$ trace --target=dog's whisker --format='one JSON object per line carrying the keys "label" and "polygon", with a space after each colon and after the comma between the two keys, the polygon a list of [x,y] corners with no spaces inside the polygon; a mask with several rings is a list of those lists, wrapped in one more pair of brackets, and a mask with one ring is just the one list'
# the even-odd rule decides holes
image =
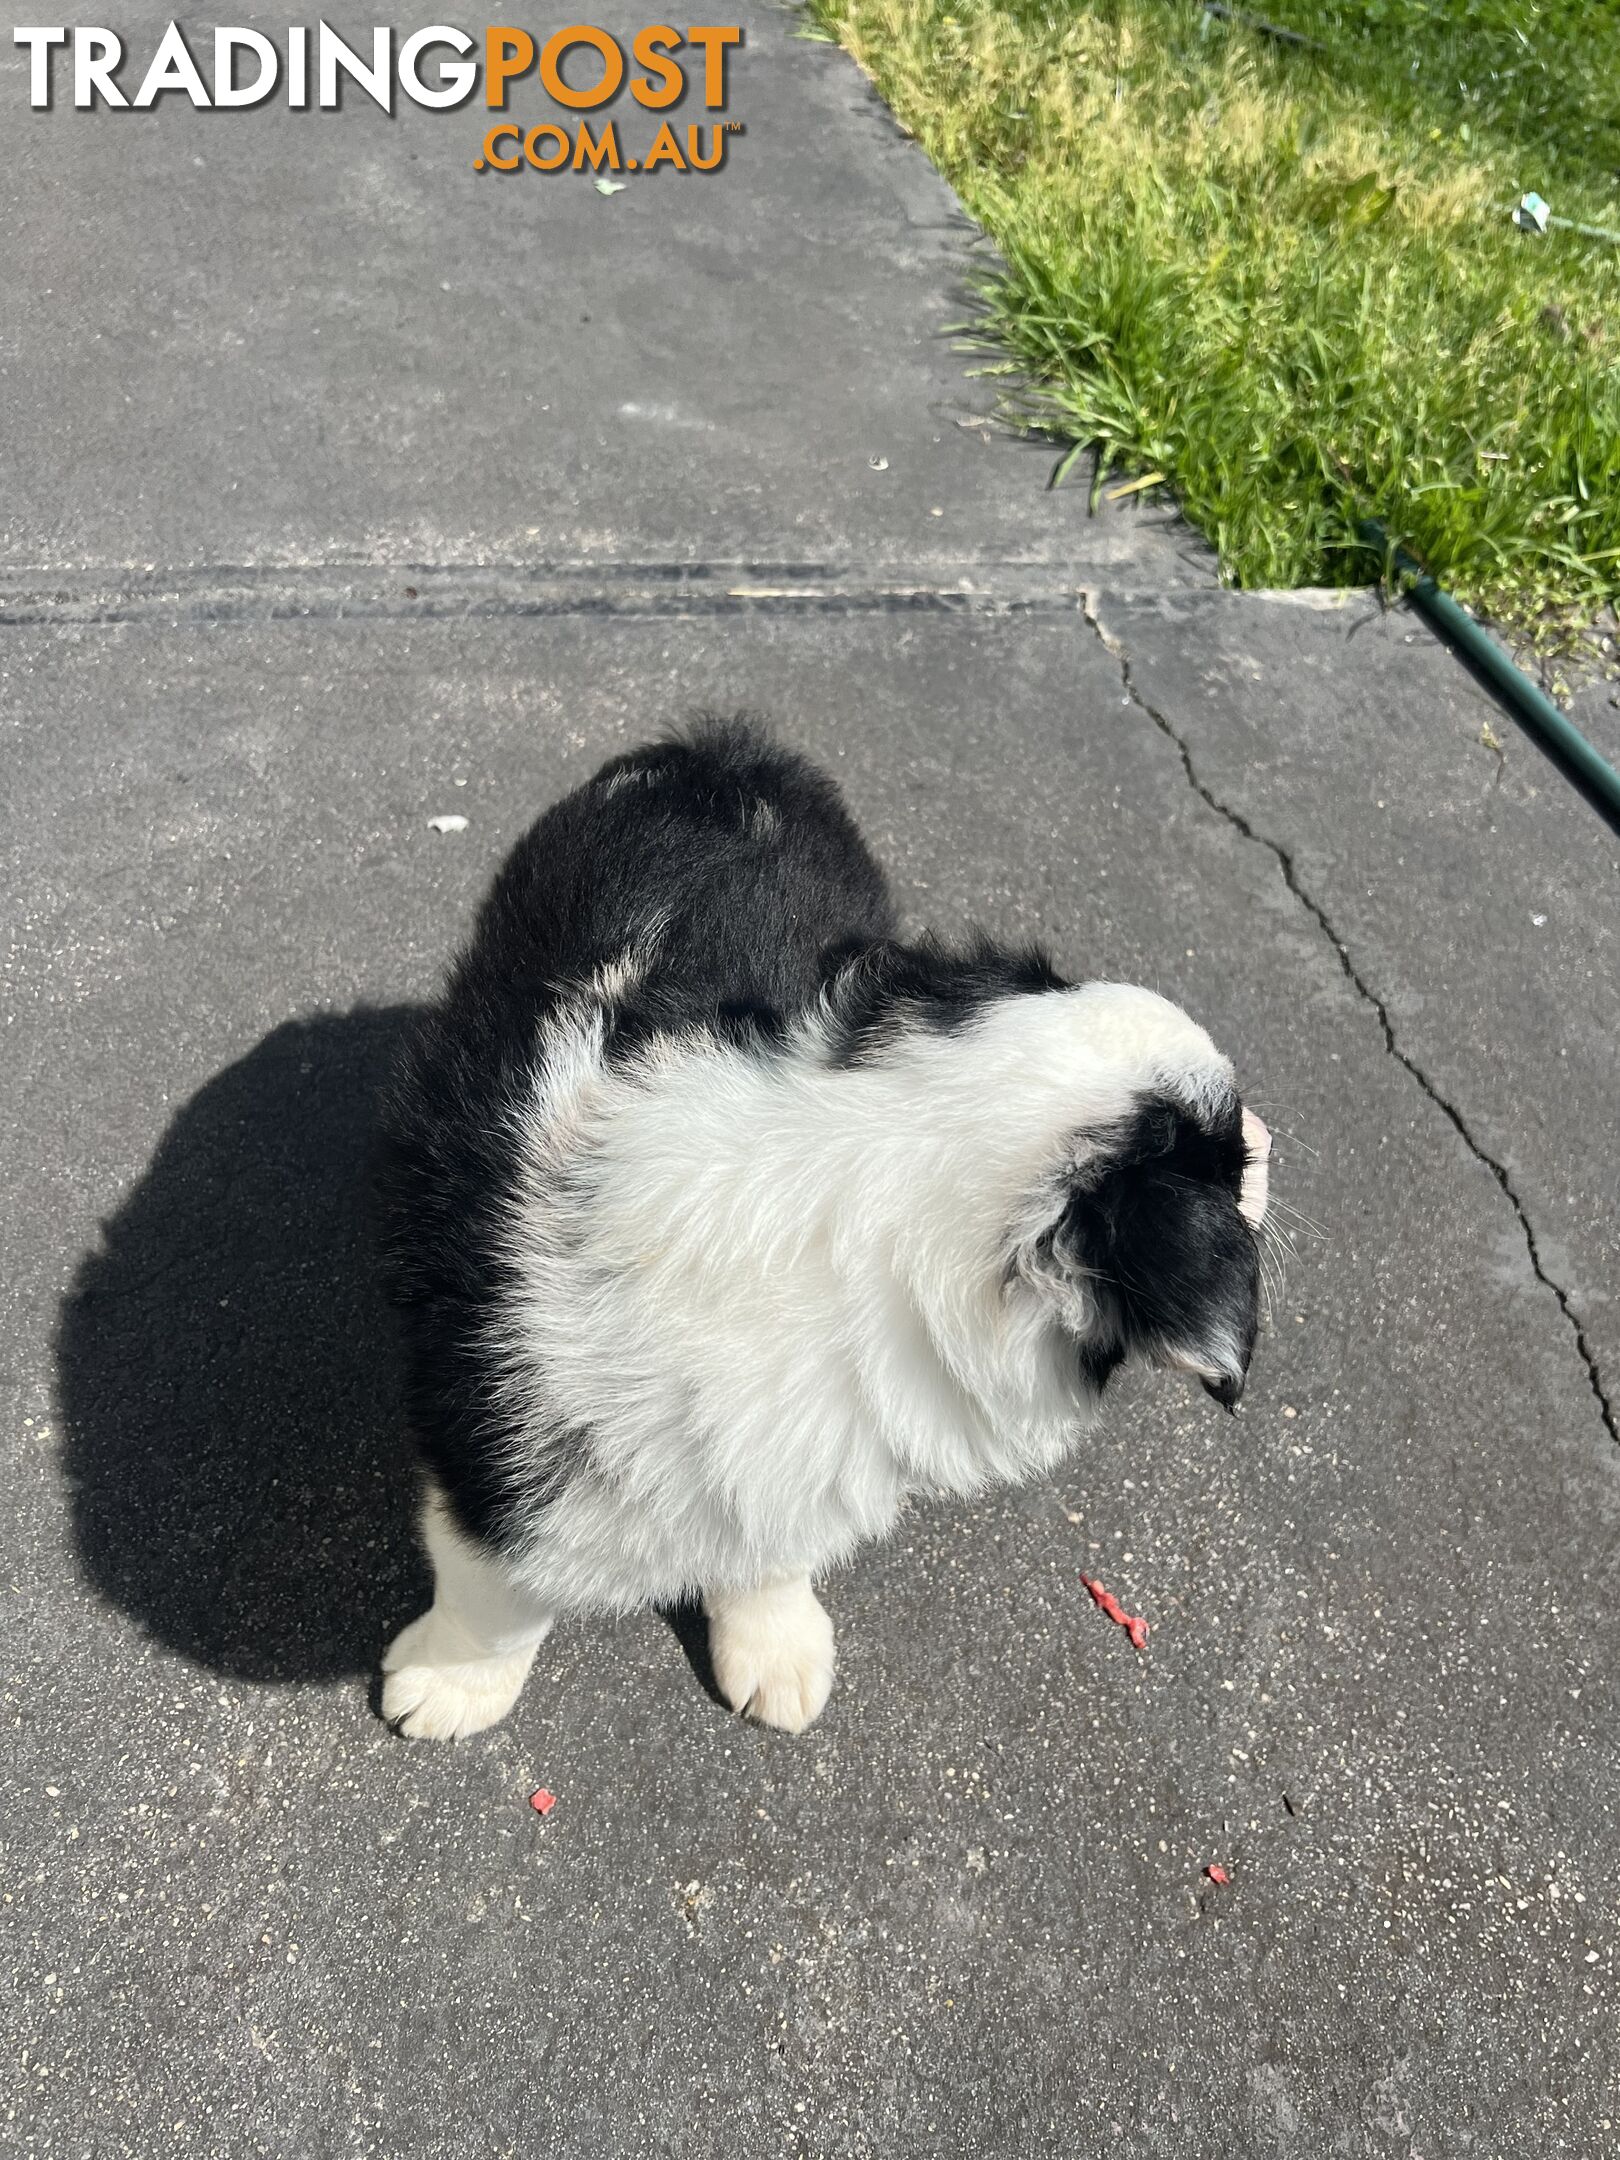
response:
{"label": "dog's whisker", "polygon": [[1285,1199],[1272,1199],[1268,1211],[1273,1211],[1289,1219],[1314,1238],[1325,1240],[1330,1233],[1323,1226]]}

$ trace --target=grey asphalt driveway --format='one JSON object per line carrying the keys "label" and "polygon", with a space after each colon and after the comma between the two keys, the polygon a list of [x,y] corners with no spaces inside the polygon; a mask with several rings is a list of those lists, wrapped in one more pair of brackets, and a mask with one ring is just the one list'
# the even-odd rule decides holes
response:
{"label": "grey asphalt driveway", "polygon": [[[1620,845],[1415,622],[1368,599],[1240,599],[1173,522],[1043,492],[1048,457],[996,433],[949,337],[980,243],[844,58],[750,7],[726,170],[700,179],[474,178],[478,114],[12,115],[0,177],[5,425],[0,663],[7,854],[0,1398],[6,1462],[0,2144],[42,2155],[927,2155],[1599,2155],[1614,2147],[1620,1324],[1614,1062]],[[826,1720],[800,1741],[737,1725],[704,1694],[691,1624],[659,1615],[560,1637],[509,1724],[450,1751],[394,1741],[367,1700],[376,1652],[423,1592],[409,1538],[389,1340],[368,1276],[362,1187],[371,1090],[503,850],[544,802],[674,714],[749,704],[837,770],[915,920],[1043,936],[1070,970],[1151,980],[1205,1019],[1280,1132],[1276,1191],[1297,1249],[1236,1422],[1171,1381],[1138,1381],[1053,1485],[930,1510],[830,1586],[842,1671]],[[1142,1656],[1089,1604],[1083,1571],[1153,1622]]]}

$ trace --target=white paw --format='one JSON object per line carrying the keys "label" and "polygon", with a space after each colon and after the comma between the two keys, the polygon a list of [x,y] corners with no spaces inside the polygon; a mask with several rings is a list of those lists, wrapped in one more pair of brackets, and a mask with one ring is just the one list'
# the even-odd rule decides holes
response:
{"label": "white paw", "polygon": [[745,1595],[727,1595],[710,1601],[710,1649],[716,1684],[731,1707],[763,1723],[790,1732],[802,1731],[823,1711],[831,1690],[836,1662],[832,1622],[807,1582],[772,1587]]}
{"label": "white paw", "polygon": [[410,1624],[393,1641],[383,1659],[382,1716],[407,1737],[451,1740],[485,1729],[506,1715],[518,1698],[534,1658],[533,1646],[501,1658],[468,1655],[477,1649],[465,1632],[435,1609]]}

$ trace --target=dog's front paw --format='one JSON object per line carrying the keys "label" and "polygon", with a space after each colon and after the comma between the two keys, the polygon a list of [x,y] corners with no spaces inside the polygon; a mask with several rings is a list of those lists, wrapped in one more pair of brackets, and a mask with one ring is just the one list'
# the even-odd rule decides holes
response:
{"label": "dog's front paw", "polygon": [[834,1676],[835,1654],[832,1622],[806,1579],[801,1579],[747,1593],[716,1594],[708,1601],[711,1658],[717,1687],[732,1708],[768,1725],[790,1732],[800,1732],[815,1720],[828,1700]]}
{"label": "dog's front paw", "polygon": [[452,1740],[483,1730],[506,1715],[518,1698],[535,1655],[532,1647],[506,1657],[477,1657],[464,1633],[433,1609],[400,1631],[383,1658],[382,1716],[407,1737]]}

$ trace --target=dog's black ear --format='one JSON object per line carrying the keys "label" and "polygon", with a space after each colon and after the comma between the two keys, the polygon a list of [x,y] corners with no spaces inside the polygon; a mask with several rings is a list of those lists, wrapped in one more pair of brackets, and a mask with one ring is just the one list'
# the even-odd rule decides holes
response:
{"label": "dog's black ear", "polygon": [[1113,1327],[1102,1330],[1121,1355],[1137,1354],[1194,1373],[1226,1408],[1237,1407],[1258,1329],[1260,1273],[1256,1235],[1242,1208],[1247,1149],[1241,1110],[1235,1099],[1212,1115],[1200,1115],[1167,1098],[1149,1098],[1123,1126],[1095,1137],[1096,1146],[1074,1173],[1066,1208],[1053,1234],[1053,1260],[1082,1281]]}

